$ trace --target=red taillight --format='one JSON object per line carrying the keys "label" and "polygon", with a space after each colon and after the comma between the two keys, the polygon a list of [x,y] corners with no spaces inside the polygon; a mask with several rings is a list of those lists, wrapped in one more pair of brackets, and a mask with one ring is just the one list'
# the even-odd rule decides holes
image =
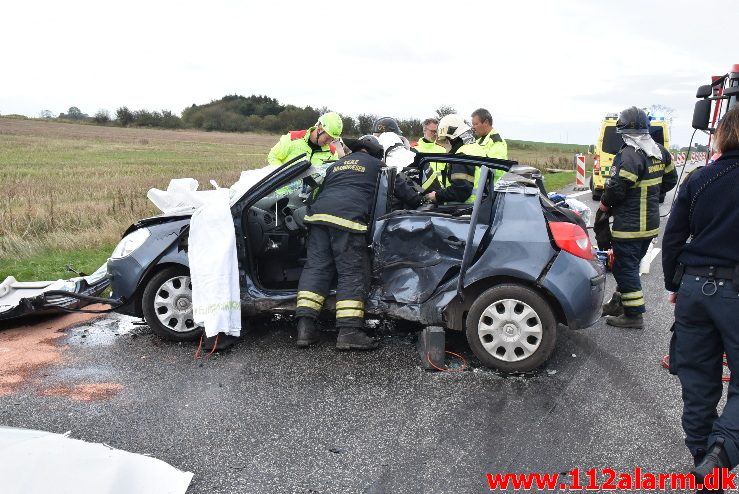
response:
{"label": "red taillight", "polygon": [[597,153],[594,157],[593,170],[593,175],[596,175],[600,173],[600,158],[598,154]]}
{"label": "red taillight", "polygon": [[561,222],[550,222],[549,225],[552,236],[555,243],[559,248],[576,256],[584,259],[593,260],[593,249],[589,238],[586,232],[579,226],[573,223]]}

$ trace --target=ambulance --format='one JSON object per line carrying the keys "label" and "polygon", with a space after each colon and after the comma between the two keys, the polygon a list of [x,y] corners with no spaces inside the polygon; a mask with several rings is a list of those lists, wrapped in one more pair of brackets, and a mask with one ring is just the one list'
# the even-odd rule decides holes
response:
{"label": "ambulance", "polygon": [[[597,143],[594,149],[593,171],[589,184],[593,200],[599,201],[603,192],[605,184],[609,177],[614,158],[624,143],[621,135],[616,132],[617,113],[608,113],[601,123]],[[664,117],[652,115],[648,113],[650,120],[650,134],[656,142],[669,149],[669,123]]]}

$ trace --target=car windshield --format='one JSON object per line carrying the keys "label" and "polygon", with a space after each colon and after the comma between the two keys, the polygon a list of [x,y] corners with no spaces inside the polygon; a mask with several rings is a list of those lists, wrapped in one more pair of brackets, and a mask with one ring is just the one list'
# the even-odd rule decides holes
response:
{"label": "car windshield", "polygon": [[[602,152],[614,155],[618,153],[624,142],[620,134],[616,133],[616,126],[609,126],[605,128],[602,147]],[[664,131],[663,127],[657,126],[650,126],[649,130],[652,137],[655,141],[661,145],[664,145]]]}

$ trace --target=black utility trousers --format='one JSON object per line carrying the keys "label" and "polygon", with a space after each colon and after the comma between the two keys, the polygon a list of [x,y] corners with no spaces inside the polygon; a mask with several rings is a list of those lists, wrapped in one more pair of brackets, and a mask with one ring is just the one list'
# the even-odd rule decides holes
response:
{"label": "black utility trousers", "polygon": [[369,287],[370,277],[370,263],[366,237],[364,233],[353,233],[336,228],[320,225],[311,225],[307,243],[307,260],[299,280],[296,317],[304,317],[317,318],[329,292],[334,275],[338,275],[338,283],[336,293],[336,327],[364,327],[364,306]]}

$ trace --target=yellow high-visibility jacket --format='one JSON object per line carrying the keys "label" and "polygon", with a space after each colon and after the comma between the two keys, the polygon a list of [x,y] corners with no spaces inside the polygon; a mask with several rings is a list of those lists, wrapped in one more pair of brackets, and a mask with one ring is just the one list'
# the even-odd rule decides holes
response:
{"label": "yellow high-visibility jacket", "polygon": [[307,159],[315,165],[320,165],[327,161],[339,159],[333,144],[326,145],[319,149],[309,143],[309,138],[314,126],[306,130],[292,131],[282,136],[277,143],[273,146],[268,155],[268,163],[272,165],[281,165],[302,154],[305,154]]}
{"label": "yellow high-visibility jacket", "polygon": [[[459,154],[466,154],[472,156],[479,156],[502,159],[508,159],[507,148],[507,143],[494,128],[487,135],[479,138],[473,143],[468,144],[461,146],[457,152]],[[479,183],[480,173],[480,168],[476,167],[474,176],[473,192],[466,202],[473,203],[475,199],[476,195],[474,191],[476,191]],[[502,170],[495,170],[494,182],[497,182],[504,173]]]}

